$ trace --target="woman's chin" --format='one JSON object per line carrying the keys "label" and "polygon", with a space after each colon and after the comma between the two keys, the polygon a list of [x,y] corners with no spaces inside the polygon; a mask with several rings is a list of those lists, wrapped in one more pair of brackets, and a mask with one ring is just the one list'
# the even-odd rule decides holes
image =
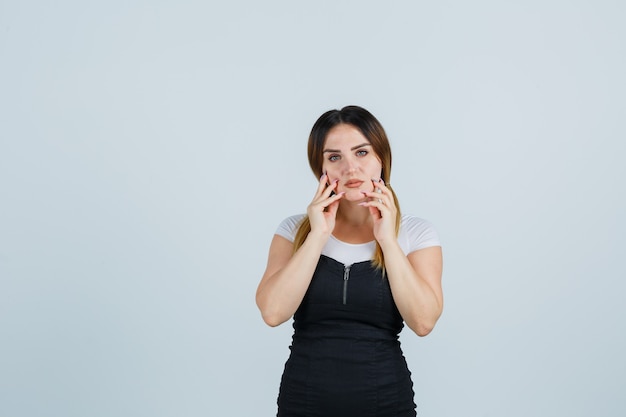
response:
{"label": "woman's chin", "polygon": [[367,199],[366,198],[360,189],[347,189],[349,190],[345,190],[345,194],[342,199],[343,200],[351,202],[359,202],[364,201]]}

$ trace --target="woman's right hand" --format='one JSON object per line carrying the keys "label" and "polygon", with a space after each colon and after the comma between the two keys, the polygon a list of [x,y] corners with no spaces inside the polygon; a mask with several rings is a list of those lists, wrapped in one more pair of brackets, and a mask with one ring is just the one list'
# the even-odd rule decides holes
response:
{"label": "woman's right hand", "polygon": [[337,210],[339,205],[339,201],[345,193],[344,192],[333,195],[330,194],[337,188],[338,180],[335,180],[328,184],[328,176],[325,172],[320,179],[317,191],[312,201],[307,208],[307,213],[310,223],[312,233],[318,233],[329,237],[334,228]]}

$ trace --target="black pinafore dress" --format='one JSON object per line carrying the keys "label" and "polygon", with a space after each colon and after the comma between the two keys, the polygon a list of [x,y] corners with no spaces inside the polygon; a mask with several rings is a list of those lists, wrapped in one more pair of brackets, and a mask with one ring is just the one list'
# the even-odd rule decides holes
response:
{"label": "black pinafore dress", "polygon": [[392,297],[388,281],[368,260],[347,266],[322,254],[304,299],[294,316],[294,334],[290,348],[291,352],[282,377],[278,399],[278,417],[406,417],[416,415],[411,377],[397,337],[403,326],[403,322]]}

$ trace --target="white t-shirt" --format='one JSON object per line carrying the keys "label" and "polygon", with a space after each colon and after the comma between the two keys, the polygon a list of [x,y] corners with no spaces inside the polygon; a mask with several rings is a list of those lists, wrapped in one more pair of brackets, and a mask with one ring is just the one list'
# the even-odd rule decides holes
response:
{"label": "white t-shirt", "polygon": [[[430,222],[417,217],[404,214],[401,218],[400,227],[398,235],[398,241],[402,249],[406,255],[417,250],[433,246],[440,246],[439,238],[436,231]],[[332,258],[346,265],[350,265],[354,263],[372,259],[375,251],[376,245],[375,241],[359,244],[352,244],[341,241],[331,235],[323,249],[322,254]],[[287,218],[281,222],[275,233],[293,242],[300,223],[304,218],[305,214],[299,214]]]}

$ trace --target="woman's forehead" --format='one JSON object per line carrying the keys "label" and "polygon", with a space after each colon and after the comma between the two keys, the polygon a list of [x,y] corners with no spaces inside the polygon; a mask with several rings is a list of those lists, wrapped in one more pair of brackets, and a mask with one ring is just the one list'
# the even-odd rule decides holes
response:
{"label": "woman's forehead", "polygon": [[336,126],[330,130],[326,137],[324,148],[351,148],[351,147],[363,144],[369,144],[369,140],[363,135],[359,129],[351,125],[346,124],[342,124]]}

